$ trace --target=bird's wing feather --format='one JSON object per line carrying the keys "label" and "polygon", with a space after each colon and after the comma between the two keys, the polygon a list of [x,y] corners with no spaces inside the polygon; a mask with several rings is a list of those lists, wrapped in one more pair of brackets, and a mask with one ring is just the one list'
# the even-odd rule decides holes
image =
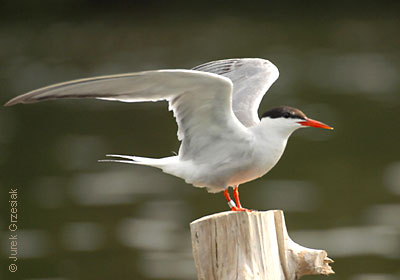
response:
{"label": "bird's wing feather", "polygon": [[72,81],[53,85],[36,90],[17,97],[6,103],[7,107],[18,103],[31,103],[51,99],[74,98],[94,98],[127,102],[136,102],[168,100],[170,109],[174,112],[178,125],[178,137],[182,142],[179,156],[190,158],[193,154],[197,154],[220,135],[225,135],[234,139],[236,134],[240,137],[240,133],[246,133],[246,129],[236,118],[232,110],[232,82],[227,78],[215,74],[190,70],[157,70],[126,74],[97,77]]}
{"label": "bird's wing feather", "polygon": [[210,62],[194,67],[193,70],[208,72],[217,74],[228,78],[232,81],[233,85],[232,107],[234,113],[241,123],[247,127],[251,127],[259,123],[258,110],[259,105],[265,93],[277,79],[279,76],[279,72],[276,66],[267,60],[255,58],[246,58],[244,59],[229,59]]}

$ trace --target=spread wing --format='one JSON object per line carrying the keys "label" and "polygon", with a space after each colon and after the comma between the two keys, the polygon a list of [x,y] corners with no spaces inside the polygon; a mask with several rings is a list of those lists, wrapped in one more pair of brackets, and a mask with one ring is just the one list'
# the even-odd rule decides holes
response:
{"label": "spread wing", "polygon": [[222,135],[226,135],[235,140],[236,136],[240,138],[248,131],[236,118],[232,110],[232,82],[227,78],[215,74],[190,70],[158,70],[119,75],[103,76],[72,81],[53,85],[36,90],[17,97],[9,101],[6,106],[22,103],[32,103],[44,100],[70,98],[93,98],[116,101],[129,102],[140,102],[165,100],[169,102],[169,108],[174,112],[178,125],[178,137],[182,142],[180,153],[181,158],[190,158],[193,154],[198,154],[210,143]]}
{"label": "spread wing", "polygon": [[265,93],[277,79],[279,76],[279,72],[276,66],[267,60],[255,58],[248,58],[244,59],[229,59],[210,62],[194,67],[193,70],[208,72],[217,74],[229,78],[233,83],[232,106],[234,114],[244,126],[249,127],[253,126],[260,122],[257,111],[260,103]]}

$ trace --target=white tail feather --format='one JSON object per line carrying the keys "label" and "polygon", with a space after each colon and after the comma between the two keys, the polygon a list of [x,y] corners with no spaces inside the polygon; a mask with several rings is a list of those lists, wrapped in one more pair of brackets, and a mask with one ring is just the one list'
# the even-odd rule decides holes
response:
{"label": "white tail feather", "polygon": [[109,159],[99,160],[99,162],[112,162],[125,163],[143,165],[150,166],[162,169],[166,164],[170,163],[172,158],[176,158],[174,157],[170,157],[157,159],[155,158],[150,158],[126,155],[110,154],[105,155],[108,157],[120,158],[118,159]]}
{"label": "white tail feather", "polygon": [[111,162],[124,163],[133,164],[137,164],[137,162],[125,160],[118,160],[108,159],[104,159],[102,160],[98,160],[98,162]]}

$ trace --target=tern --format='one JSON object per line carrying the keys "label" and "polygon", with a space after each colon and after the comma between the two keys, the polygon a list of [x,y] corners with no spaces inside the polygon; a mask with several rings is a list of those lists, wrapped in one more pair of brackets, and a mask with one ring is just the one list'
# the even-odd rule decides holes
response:
{"label": "tern", "polygon": [[[268,60],[257,58],[242,58],[213,61],[197,66],[190,70],[158,70],[96,77],[71,81],[52,85],[29,92],[11,99],[5,106],[21,103],[32,103],[45,100],[69,98],[93,98],[111,101],[131,102],[168,101],[169,109],[173,111],[178,127],[177,135],[182,144],[177,155],[161,158],[152,158],[112,154],[106,155],[114,159],[103,160],[156,167],[166,173],[184,179],[186,183],[206,189],[212,193],[223,192],[230,208],[234,211],[252,211],[242,207],[239,198],[239,185],[256,179],[266,174],[277,164],[285,149],[289,136],[299,128],[314,127],[329,129],[333,128],[321,122],[308,118],[301,110],[287,106],[276,107],[264,113],[259,119],[257,110],[264,95],[280,75],[276,66]],[[230,197],[228,187],[233,187],[234,202]]]}

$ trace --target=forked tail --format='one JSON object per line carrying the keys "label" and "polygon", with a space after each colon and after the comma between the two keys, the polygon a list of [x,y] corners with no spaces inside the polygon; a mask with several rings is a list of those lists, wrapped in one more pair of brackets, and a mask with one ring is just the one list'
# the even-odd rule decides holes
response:
{"label": "forked tail", "polygon": [[107,154],[106,157],[110,157],[119,158],[117,159],[109,159],[99,160],[99,162],[115,162],[133,164],[150,166],[162,169],[169,163],[171,163],[176,156],[163,158],[155,159],[157,158],[150,158],[134,156],[124,155],[111,154]]}

